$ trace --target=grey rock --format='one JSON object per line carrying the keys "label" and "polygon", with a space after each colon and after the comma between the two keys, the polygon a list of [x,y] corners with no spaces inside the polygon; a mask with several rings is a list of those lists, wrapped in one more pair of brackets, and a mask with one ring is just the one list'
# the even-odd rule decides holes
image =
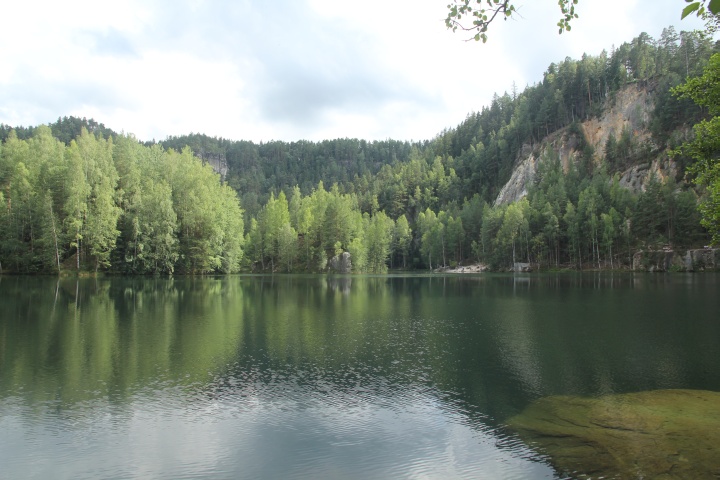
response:
{"label": "grey rock", "polygon": [[329,260],[328,265],[328,271],[332,273],[337,273],[344,274],[351,273],[352,269],[351,254],[348,252],[344,252],[341,254],[335,256]]}
{"label": "grey rock", "polygon": [[712,270],[720,270],[720,249],[712,248],[695,249],[684,251],[676,251],[668,248],[660,250],[649,250],[637,252],[633,255],[633,270],[637,271],[658,272],[678,271],[693,272]]}
{"label": "grey rock", "polygon": [[513,271],[516,272],[530,272],[532,271],[531,264],[529,263],[525,263],[516,262],[513,266]]}

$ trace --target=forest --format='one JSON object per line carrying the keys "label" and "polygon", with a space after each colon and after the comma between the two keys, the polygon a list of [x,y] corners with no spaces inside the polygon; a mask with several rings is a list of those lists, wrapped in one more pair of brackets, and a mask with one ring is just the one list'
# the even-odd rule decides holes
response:
{"label": "forest", "polygon": [[[550,64],[539,83],[495,96],[490,105],[468,115],[457,127],[440,132],[434,139],[415,143],[394,140],[368,141],[353,139],[257,143],[191,134],[148,143],[116,132],[93,120],[65,117],[52,124],[33,127],[0,127],[0,270],[13,273],[102,272],[125,274],[193,274],[247,272],[325,272],[331,258],[350,252],[353,272],[383,273],[389,269],[428,269],[480,262],[500,271],[517,262],[530,262],[541,268],[629,268],[634,251],[645,248],[682,248],[707,244],[711,237],[701,224],[698,206],[704,191],[693,183],[695,158],[678,147],[693,138],[691,126],[709,117],[709,111],[673,89],[700,75],[719,46],[704,32],[677,32],[670,26],[657,40],[644,33],[611,51]],[[646,141],[627,128],[610,136],[601,155],[587,142],[580,123],[601,115],[628,84],[651,91],[655,107],[645,127],[652,135]],[[537,176],[526,197],[512,204],[493,204],[520,156],[529,151],[542,151]],[[637,194],[619,184],[619,175],[630,166],[673,153],[678,169],[677,178],[654,178]],[[575,139],[576,161],[564,166],[556,152],[541,148],[544,139],[558,130]],[[215,173],[207,159],[221,160],[227,167],[225,174]]]}

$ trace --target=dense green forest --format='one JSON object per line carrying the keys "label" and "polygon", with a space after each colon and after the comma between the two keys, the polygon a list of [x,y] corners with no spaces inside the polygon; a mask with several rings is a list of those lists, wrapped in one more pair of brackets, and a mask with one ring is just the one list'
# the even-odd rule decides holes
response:
{"label": "dense green forest", "polygon": [[[426,269],[480,261],[500,270],[520,261],[547,267],[627,268],[636,249],[701,245],[710,238],[700,225],[698,194],[687,181],[686,170],[695,160],[678,155],[678,177],[652,180],[639,195],[620,186],[617,175],[628,167],[661,156],[691,138],[690,126],[708,116],[708,111],[672,94],[672,88],[701,73],[719,47],[703,32],[677,32],[668,27],[657,41],[645,33],[609,52],[550,64],[540,83],[494,97],[490,105],[468,115],[462,123],[425,142],[337,140],[253,143],[194,134],[143,143],[129,135],[119,134],[92,120],[65,117],[50,125],[29,128],[0,126],[0,263],[5,272],[47,272],[72,269],[126,273],[196,273],[250,271],[326,271],[330,258],[349,251],[354,272],[382,272],[390,268]],[[600,157],[585,138],[580,122],[601,115],[628,84],[651,91],[655,109],[645,127],[653,135],[645,142],[627,128],[610,136]],[[520,156],[543,151],[535,181],[524,199],[508,205],[492,205]],[[540,145],[551,133],[559,131],[575,140],[576,161],[563,166],[557,153]],[[211,158],[227,163],[227,173],[222,178],[204,161]]]}
{"label": "dense green forest", "polygon": [[228,186],[223,184],[209,166],[203,166],[187,148],[180,153],[157,146],[144,147],[130,135],[104,139],[82,129],[80,135],[66,146],[53,136],[49,127],[39,126],[28,140],[21,140],[12,131],[2,146],[0,170],[0,200],[4,207],[0,212],[0,242],[2,269],[18,272],[60,271],[65,268],[109,270],[127,273],[200,273],[216,271],[237,272],[242,256],[243,216],[236,193]]}

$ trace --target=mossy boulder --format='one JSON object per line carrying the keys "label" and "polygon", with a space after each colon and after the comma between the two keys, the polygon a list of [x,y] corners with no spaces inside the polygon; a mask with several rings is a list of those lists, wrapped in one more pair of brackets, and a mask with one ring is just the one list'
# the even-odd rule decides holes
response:
{"label": "mossy boulder", "polygon": [[578,478],[627,478],[679,479],[720,478],[720,393],[695,390],[658,390],[652,391],[590,398],[555,396],[543,398],[533,403],[520,414],[510,419],[508,425],[530,446],[546,456],[560,474]]}

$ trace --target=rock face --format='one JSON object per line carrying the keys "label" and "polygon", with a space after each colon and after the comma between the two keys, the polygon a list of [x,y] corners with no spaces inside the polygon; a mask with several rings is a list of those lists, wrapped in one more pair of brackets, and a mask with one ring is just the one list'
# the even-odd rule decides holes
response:
{"label": "rock face", "polygon": [[662,182],[669,178],[675,178],[677,175],[677,167],[674,161],[664,155],[655,159],[650,163],[644,163],[633,166],[623,172],[619,180],[620,185],[636,193],[644,191],[647,184],[650,180],[651,176],[655,176],[656,180]]}
{"label": "rock face", "polygon": [[691,272],[713,270],[720,270],[720,249],[705,248],[703,249],[689,250],[685,252],[677,252],[672,250],[646,251],[637,252],[633,256],[633,270],[640,271],[657,272],[680,271]]}
{"label": "rock face", "polygon": [[517,262],[513,264],[513,272],[530,272],[532,271],[531,264],[529,263],[523,263]]}
{"label": "rock face", "polygon": [[[635,143],[652,145],[652,136],[647,126],[654,106],[652,93],[654,89],[652,85],[630,85],[618,92],[605,109],[601,117],[587,120],[580,124],[586,140],[594,150],[594,161],[599,162],[604,156],[606,143],[611,133],[618,139],[624,130],[629,130]],[[534,180],[537,169],[544,155],[549,150],[558,155],[566,171],[570,162],[575,162],[583,153],[577,150],[580,143],[578,138],[568,132],[567,128],[547,136],[538,147],[524,146],[509,181],[503,186],[494,203],[495,206],[512,203],[526,196],[528,188]],[[637,193],[644,190],[652,175],[660,181],[677,174],[677,165],[664,153],[660,153],[658,157],[648,162],[632,166],[620,174],[619,184]]]}
{"label": "rock face", "polygon": [[220,174],[222,179],[224,180],[228,171],[228,167],[226,157],[224,153],[220,153],[208,152],[203,149],[199,149],[194,151],[195,156],[200,159],[203,165],[208,164],[211,166],[216,173]]}
{"label": "rock face", "polygon": [[530,154],[517,165],[514,170],[509,181],[503,187],[499,193],[494,203],[494,206],[503,205],[515,202],[526,196],[528,193],[527,187],[533,183],[535,177],[537,160],[533,154]]}
{"label": "rock face", "polygon": [[610,99],[603,113],[600,117],[587,120],[581,124],[588,142],[594,147],[598,156],[604,156],[606,143],[611,133],[618,139],[623,129],[629,129],[638,140],[643,142],[651,139],[651,135],[646,126],[649,122],[654,106],[652,93],[654,89],[652,85],[639,84],[629,85],[617,92],[612,100]]}
{"label": "rock face", "polygon": [[352,267],[351,258],[351,254],[348,252],[343,252],[342,254],[334,256],[328,263],[328,268],[329,272],[334,273],[339,273],[344,274],[351,273]]}
{"label": "rock face", "polygon": [[545,155],[558,155],[565,171],[570,162],[574,162],[578,154],[577,149],[580,140],[577,135],[568,133],[566,128],[547,137],[540,148],[534,149],[529,145],[524,145],[521,154],[521,159],[514,169],[510,179],[503,187],[494,202],[494,206],[505,205],[519,200],[527,195],[529,186],[534,182],[538,166]]}
{"label": "rock face", "polygon": [[541,398],[519,415],[510,419],[508,426],[533,448],[546,455],[560,474],[574,478],[652,478],[675,479],[717,478],[720,474],[720,393],[694,390],[660,390],[593,398],[558,396]]}

